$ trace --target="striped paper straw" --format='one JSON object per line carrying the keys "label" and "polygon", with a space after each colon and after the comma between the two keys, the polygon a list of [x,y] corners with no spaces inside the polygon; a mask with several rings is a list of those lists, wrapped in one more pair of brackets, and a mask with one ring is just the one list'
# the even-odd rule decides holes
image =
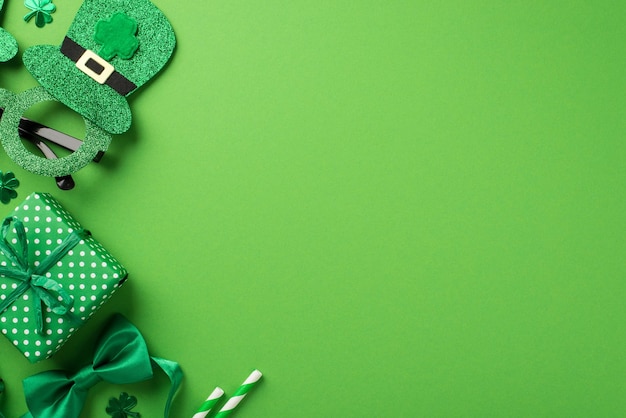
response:
{"label": "striped paper straw", "polygon": [[192,418],[205,418],[213,407],[219,402],[220,398],[224,395],[224,391],[220,387],[216,387],[203,404],[199,408]]}
{"label": "striped paper straw", "polygon": [[224,418],[228,416],[237,406],[243,399],[246,395],[256,384],[262,376],[261,372],[255,369],[250,375],[243,383],[215,416],[214,418]]}

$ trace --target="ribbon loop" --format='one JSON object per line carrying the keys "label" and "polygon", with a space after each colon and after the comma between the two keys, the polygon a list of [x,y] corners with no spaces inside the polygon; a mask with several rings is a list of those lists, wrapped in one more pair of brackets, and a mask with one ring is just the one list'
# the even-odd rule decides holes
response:
{"label": "ribbon loop", "polygon": [[[24,272],[28,270],[27,258],[28,258],[26,233],[21,220],[15,217],[6,217],[3,221],[0,231],[2,237],[2,241],[0,241],[0,250],[11,263],[21,268],[18,270]],[[10,230],[10,226],[13,221],[15,224],[17,242],[19,243],[20,253],[18,254],[12,245],[8,243],[7,236]]]}
{"label": "ribbon loop", "polygon": [[73,300],[70,295],[66,292],[60,284],[55,281],[44,276],[34,275],[31,276],[31,286],[45,305],[49,307],[52,311],[54,313],[58,315],[64,315],[69,312],[73,304]]}
{"label": "ribbon loop", "polygon": [[[21,220],[13,216],[5,218],[0,228],[1,239],[0,244],[0,250],[12,265],[0,266],[0,275],[23,282],[0,303],[0,315],[21,296],[30,289],[33,291],[33,306],[36,316],[37,332],[43,332],[43,316],[42,303],[48,307],[55,315],[67,315],[72,322],[79,322],[78,318],[70,312],[74,301],[58,282],[44,275],[69,252],[72,248],[89,235],[88,231],[81,229],[72,231],[54,250],[35,267],[31,269],[28,253],[28,242],[25,229]],[[16,243],[14,247],[7,239],[12,224],[16,235]]]}

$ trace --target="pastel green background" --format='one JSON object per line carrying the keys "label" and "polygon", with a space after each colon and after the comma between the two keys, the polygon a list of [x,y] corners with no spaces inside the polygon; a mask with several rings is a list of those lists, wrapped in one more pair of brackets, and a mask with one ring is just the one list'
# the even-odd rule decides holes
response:
{"label": "pastel green background", "polygon": [[[37,371],[57,367],[74,368],[86,361],[94,338],[112,312],[123,312],[142,330],[154,355],[180,361],[187,375],[173,410],[173,418],[188,417],[217,384],[231,394],[254,367],[266,376],[233,417],[620,417],[626,416],[625,300],[626,134],[626,4],[622,1],[326,1],[156,0],[176,30],[178,46],[171,63],[159,77],[132,96],[133,127],[127,134],[116,136],[105,158],[74,175],[78,186],[70,192],[57,191],[52,180],[31,175],[0,156],[0,170],[14,170],[21,181],[20,199],[35,191],[52,192],[131,272],[126,286],[54,359],[32,367],[7,341],[0,341],[0,374],[9,386],[2,407],[11,418],[25,411],[20,379]],[[8,0],[1,24],[18,38],[20,53],[31,44],[59,44],[81,2],[58,0],[54,22],[41,30],[20,20],[27,10],[19,0]],[[160,417],[168,383],[162,376],[150,382],[122,387],[101,384],[92,390],[83,417],[105,417],[106,400],[124,390],[137,396],[142,417]],[[43,122],[80,136],[84,128],[79,117],[58,106],[37,106],[29,114]],[[18,60],[1,65],[0,86],[18,92],[37,85]]]}

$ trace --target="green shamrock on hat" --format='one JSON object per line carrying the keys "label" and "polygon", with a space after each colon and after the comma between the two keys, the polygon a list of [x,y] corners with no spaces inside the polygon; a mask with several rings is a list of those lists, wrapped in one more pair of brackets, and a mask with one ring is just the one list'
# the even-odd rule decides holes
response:
{"label": "green shamrock on hat", "polygon": [[123,59],[131,59],[139,45],[138,39],[134,36],[137,32],[138,26],[136,21],[123,13],[115,13],[108,21],[102,20],[97,23],[95,30],[94,40],[102,46],[97,54],[109,62],[116,55]]}

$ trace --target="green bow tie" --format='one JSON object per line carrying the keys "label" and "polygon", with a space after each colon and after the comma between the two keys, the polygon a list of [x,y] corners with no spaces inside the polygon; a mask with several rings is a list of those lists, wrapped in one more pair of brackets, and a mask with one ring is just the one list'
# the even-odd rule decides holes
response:
{"label": "green bow tie", "polygon": [[95,351],[93,364],[88,365],[73,374],[62,371],[48,371],[26,378],[23,383],[26,400],[30,413],[21,418],[78,418],[82,409],[89,389],[102,380],[115,384],[128,384],[147,380],[153,377],[153,364],[158,366],[167,374],[171,381],[171,388],[165,405],[164,416],[168,417],[172,400],[182,380],[183,375],[180,366],[175,362],[150,356],[143,338],[137,328],[121,315],[117,314],[102,335]]}

